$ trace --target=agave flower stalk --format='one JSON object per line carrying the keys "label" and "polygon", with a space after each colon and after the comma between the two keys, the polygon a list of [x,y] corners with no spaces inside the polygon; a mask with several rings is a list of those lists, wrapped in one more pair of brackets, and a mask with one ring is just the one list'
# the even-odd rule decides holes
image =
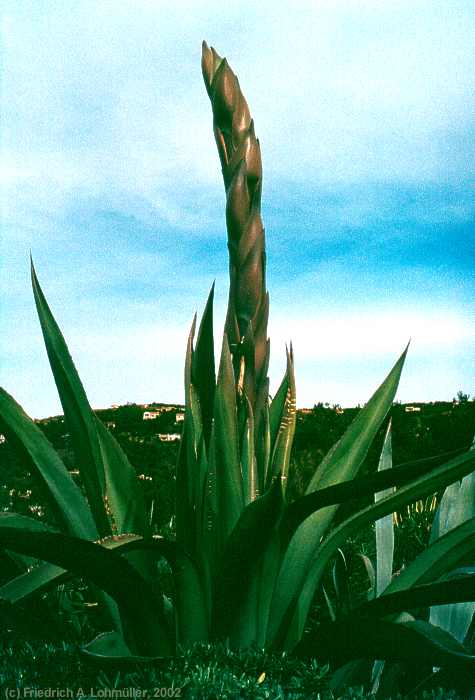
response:
{"label": "agave flower stalk", "polygon": [[260,147],[246,100],[240,88],[238,79],[225,59],[203,41],[202,58],[202,69],[205,85],[212,105],[214,133],[220,159],[226,195],[226,218],[228,239],[230,283],[228,307],[225,330],[233,357],[235,374],[239,388],[245,392],[256,414],[262,411],[267,400],[267,375],[269,360],[269,344],[267,333],[269,298],[266,290],[265,269],[266,265],[265,236],[261,216],[262,167]]}

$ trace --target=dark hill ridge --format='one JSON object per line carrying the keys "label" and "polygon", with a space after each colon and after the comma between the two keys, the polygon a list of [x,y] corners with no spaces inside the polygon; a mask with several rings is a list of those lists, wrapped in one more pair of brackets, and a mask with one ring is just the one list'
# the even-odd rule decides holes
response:
{"label": "dark hill ridge", "polygon": [[[143,484],[148,502],[156,501],[155,515],[157,527],[161,527],[171,519],[174,507],[174,481],[175,467],[184,414],[184,405],[153,402],[146,404],[129,404],[101,409],[95,411],[123,447]],[[475,402],[459,391],[458,399],[450,402],[394,404],[392,410],[393,442],[393,461],[395,465],[419,459],[434,458],[435,465],[470,447],[475,431]],[[311,408],[299,408],[290,477],[289,493],[291,497],[303,492],[315,467],[327,451],[341,436],[361,408],[345,408],[320,403]],[[0,508],[45,517],[47,513],[42,485],[35,478],[27,457],[18,453],[12,443],[0,440]],[[56,449],[72,473],[77,474],[68,431],[61,415],[35,421]],[[374,470],[377,464],[385,430],[383,426],[372,447],[362,468],[363,472]]]}

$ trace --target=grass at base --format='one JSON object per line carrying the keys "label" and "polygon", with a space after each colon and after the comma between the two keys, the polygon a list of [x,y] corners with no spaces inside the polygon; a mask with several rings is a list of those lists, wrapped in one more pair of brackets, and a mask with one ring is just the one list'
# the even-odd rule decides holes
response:
{"label": "grass at base", "polygon": [[[260,650],[233,652],[222,645],[198,645],[180,657],[151,665],[141,665],[122,670],[94,664],[82,658],[77,646],[67,643],[54,643],[4,642],[0,647],[0,689],[4,697],[29,698],[175,698],[192,698],[198,700],[231,700],[242,698],[261,700],[355,700],[375,697],[359,688],[349,689],[335,696],[328,686],[329,677],[328,669],[313,662],[306,663],[286,654],[267,654]],[[416,700],[456,700],[460,697],[451,691],[437,690],[412,696]],[[18,691],[16,695],[10,694],[14,688]]]}

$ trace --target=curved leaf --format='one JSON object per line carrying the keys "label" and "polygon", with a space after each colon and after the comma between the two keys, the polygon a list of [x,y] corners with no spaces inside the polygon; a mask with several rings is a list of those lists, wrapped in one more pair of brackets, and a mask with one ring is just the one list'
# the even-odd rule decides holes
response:
{"label": "curved leaf", "polygon": [[254,425],[254,420],[252,406],[246,395],[244,393],[243,400],[245,407],[246,416],[242,432],[241,449],[241,461],[244,503],[246,506],[257,498],[259,489],[259,480],[257,470],[257,464],[255,452]]}
{"label": "curved leaf", "polygon": [[332,659],[336,664],[341,665],[353,659],[363,658],[402,661],[413,663],[425,663],[435,666],[449,666],[453,668],[475,668],[475,657],[468,654],[463,646],[458,643],[452,636],[440,629],[422,621],[398,623],[366,619],[363,624],[357,625],[352,620],[330,623],[319,626],[316,633],[306,635],[295,649],[296,654],[303,657],[314,656],[323,660]]}
{"label": "curved leaf", "polygon": [[354,610],[352,616],[355,620],[358,615],[367,615],[385,617],[391,614],[422,607],[437,606],[453,603],[475,601],[475,574],[466,574],[466,575],[417,586],[384,595],[366,603]]}
{"label": "curved leaf", "polygon": [[[38,565],[4,584],[0,588],[0,598],[13,604],[23,600],[31,595],[39,593],[58,585],[71,576],[70,572],[59,566],[46,562]],[[114,536],[100,541],[101,546],[111,549],[123,547],[133,541],[142,539],[135,535],[124,535],[120,537]],[[0,515],[0,528],[4,526],[22,526],[21,521],[12,522]],[[31,529],[29,519],[25,517],[23,525],[26,530]],[[52,531],[46,528],[39,528],[38,531]]]}
{"label": "curved leaf", "polygon": [[69,532],[79,537],[95,539],[99,536],[89,507],[79,488],[75,483],[64,464],[41,430],[37,426],[27,415],[16,401],[4,389],[0,388],[0,415],[7,433],[13,435],[27,453],[33,465],[48,488],[55,503],[61,519]]}
{"label": "curved leaf", "polygon": [[34,556],[62,567],[89,580],[111,596],[117,603],[127,625],[128,634],[138,650],[149,654],[160,653],[168,654],[172,651],[170,642],[168,638],[163,613],[163,604],[147,583],[127,561],[117,554],[97,544],[57,533],[30,531],[17,527],[0,527],[0,544],[10,549]]}
{"label": "curved leaf", "polygon": [[192,516],[194,505],[195,472],[196,468],[198,446],[202,431],[201,414],[197,393],[191,382],[191,377],[193,357],[193,342],[196,326],[196,315],[195,313],[187,342],[184,375],[185,397],[185,417],[181,442],[178,456],[176,474],[176,530],[178,543],[188,552],[193,552],[195,543],[195,523]]}
{"label": "curved leaf", "polygon": [[86,395],[63,336],[52,314],[39,284],[32,261],[31,263],[31,275],[35,301],[50,364],[63,408],[65,419],[68,425],[78,466],[98,531],[101,536],[111,534],[110,526],[103,501],[103,495],[105,491],[105,477],[96,425],[96,420],[88,401]]}
{"label": "curved leaf", "polygon": [[291,449],[295,432],[296,420],[296,393],[293,361],[292,346],[290,350],[286,350],[287,358],[286,383],[287,389],[283,405],[279,426],[273,444],[270,473],[273,479],[279,473],[283,482],[283,487],[285,491],[290,460]]}
{"label": "curved leaf", "polygon": [[201,410],[201,414],[205,444],[209,446],[213,416],[215,389],[216,385],[213,328],[213,309],[214,287],[213,282],[208,298],[200,325],[191,368],[191,380],[198,393]]}

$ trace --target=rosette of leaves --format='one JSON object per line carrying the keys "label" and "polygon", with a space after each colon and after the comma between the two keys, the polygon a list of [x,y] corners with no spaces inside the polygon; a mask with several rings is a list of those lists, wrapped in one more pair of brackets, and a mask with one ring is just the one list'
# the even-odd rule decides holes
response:
{"label": "rosette of leaves", "polygon": [[[213,112],[215,133],[224,176],[230,262],[230,288],[228,312],[217,376],[214,367],[213,300],[212,289],[195,339],[196,318],[187,341],[185,368],[185,418],[177,471],[176,540],[153,536],[134,471],[116,441],[93,413],[62,335],[54,319],[32,268],[33,290],[48,355],[70,433],[83,488],[79,488],[42,433],[9,394],[0,391],[1,428],[27,455],[32,468],[48,487],[62,531],[52,531],[34,519],[12,514],[0,514],[0,543],[4,548],[45,562],[0,587],[0,599],[12,606],[71,575],[81,575],[102,591],[102,599],[110,620],[109,628],[85,648],[87,655],[117,661],[174,655],[177,647],[214,639],[227,640],[234,648],[258,647],[294,649],[340,663],[366,654],[383,658],[424,656],[439,664],[473,664],[473,659],[460,644],[425,624],[396,623],[387,619],[393,612],[413,608],[424,595],[425,604],[473,599],[473,581],[463,577],[440,583],[440,577],[473,543],[474,519],[450,531],[427,550],[431,563],[422,580],[408,581],[408,587],[328,624],[309,637],[304,636],[306,616],[325,569],[345,540],[367,524],[389,514],[404,504],[441,488],[474,470],[475,454],[470,452],[430,471],[419,465],[386,470],[372,476],[358,477],[360,467],[393,402],[405,357],[405,352],[341,438],[316,469],[305,496],[287,503],[285,486],[295,425],[295,386],[292,349],[288,350],[285,376],[271,401],[268,392],[267,368],[269,355],[267,332],[268,298],[266,290],[264,233],[260,216],[261,174],[260,152],[246,102],[228,62],[203,44],[203,73]],[[359,510],[335,527],[335,516],[342,502],[383,491],[393,485],[398,490]],[[168,599],[159,586],[156,563],[162,556],[171,565],[174,582],[173,600]]]}

